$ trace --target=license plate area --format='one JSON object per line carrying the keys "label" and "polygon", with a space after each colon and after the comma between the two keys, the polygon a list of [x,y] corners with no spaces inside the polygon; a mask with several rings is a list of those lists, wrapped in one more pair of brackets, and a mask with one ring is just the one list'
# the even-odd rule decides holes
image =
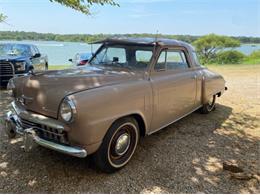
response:
{"label": "license plate area", "polygon": [[31,128],[29,129],[25,129],[24,132],[23,136],[24,148],[25,152],[28,152],[32,150],[32,148],[34,148],[36,144],[34,140],[35,135],[35,131]]}

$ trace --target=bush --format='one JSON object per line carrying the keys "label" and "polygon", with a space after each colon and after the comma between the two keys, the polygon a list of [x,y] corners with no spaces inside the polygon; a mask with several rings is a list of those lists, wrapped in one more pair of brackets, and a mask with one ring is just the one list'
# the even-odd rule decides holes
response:
{"label": "bush", "polygon": [[242,53],[238,51],[234,50],[229,50],[231,51],[225,51],[217,53],[216,60],[217,63],[222,64],[237,64],[241,63],[246,56]]}
{"label": "bush", "polygon": [[258,51],[255,51],[249,55],[249,58],[252,59],[260,59],[260,50],[256,50]]}
{"label": "bush", "polygon": [[248,56],[246,57],[244,63],[247,64],[260,64],[260,50],[258,50],[253,52]]}

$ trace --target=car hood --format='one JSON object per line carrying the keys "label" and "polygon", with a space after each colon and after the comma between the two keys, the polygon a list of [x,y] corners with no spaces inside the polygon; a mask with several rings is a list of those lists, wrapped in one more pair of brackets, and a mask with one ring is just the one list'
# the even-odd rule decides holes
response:
{"label": "car hood", "polygon": [[31,111],[55,118],[59,117],[58,116],[58,112],[59,106],[62,100],[68,95],[78,92],[86,90],[120,83],[131,80],[141,79],[143,78],[143,74],[137,72],[133,72],[125,69],[121,69],[117,68],[113,69],[103,68],[97,68],[89,66],[85,67],[64,70],[54,71],[47,71],[43,73],[36,73],[36,75],[32,75],[21,77],[14,79],[15,89],[15,96],[17,100],[26,102],[24,104],[26,109]]}
{"label": "car hood", "polygon": [[18,55],[3,55],[5,56],[0,56],[0,61],[24,61],[28,59],[29,57]]}

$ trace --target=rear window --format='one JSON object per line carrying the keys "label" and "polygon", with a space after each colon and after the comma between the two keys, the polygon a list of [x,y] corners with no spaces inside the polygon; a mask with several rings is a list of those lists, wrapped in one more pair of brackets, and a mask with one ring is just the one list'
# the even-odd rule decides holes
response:
{"label": "rear window", "polygon": [[201,66],[197,53],[194,51],[193,50],[192,55],[196,66]]}
{"label": "rear window", "polygon": [[183,51],[179,50],[165,50],[161,52],[160,56],[156,65],[155,66],[155,70],[178,70],[185,69],[189,68],[188,61],[187,63],[186,57]]}

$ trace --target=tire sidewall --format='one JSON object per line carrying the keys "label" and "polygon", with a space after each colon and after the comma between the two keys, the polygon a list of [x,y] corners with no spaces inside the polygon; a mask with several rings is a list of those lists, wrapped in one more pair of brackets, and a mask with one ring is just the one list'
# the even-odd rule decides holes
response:
{"label": "tire sidewall", "polygon": [[[97,167],[103,171],[110,173],[120,169],[126,165],[131,159],[136,149],[140,136],[139,130],[139,126],[137,122],[134,118],[126,117],[128,118],[123,118],[118,120],[112,124],[104,138],[102,143],[100,147],[96,153],[94,155],[94,160],[96,164]],[[109,156],[111,143],[114,136],[120,129],[122,127],[130,124],[135,127],[134,132],[135,130],[136,136],[135,143],[130,155],[128,156],[127,160],[123,163],[119,165],[114,164],[110,158]]]}
{"label": "tire sidewall", "polygon": [[[204,114],[208,114],[209,113],[215,109],[216,99],[216,95],[213,95],[213,100],[211,103],[210,100],[205,104],[203,104],[203,105],[200,109],[200,113]],[[209,105],[213,102],[212,106]]]}
{"label": "tire sidewall", "polygon": [[213,95],[213,99],[210,103],[209,101],[206,106],[207,112],[212,112],[210,111],[214,110],[216,101],[216,95]]}

